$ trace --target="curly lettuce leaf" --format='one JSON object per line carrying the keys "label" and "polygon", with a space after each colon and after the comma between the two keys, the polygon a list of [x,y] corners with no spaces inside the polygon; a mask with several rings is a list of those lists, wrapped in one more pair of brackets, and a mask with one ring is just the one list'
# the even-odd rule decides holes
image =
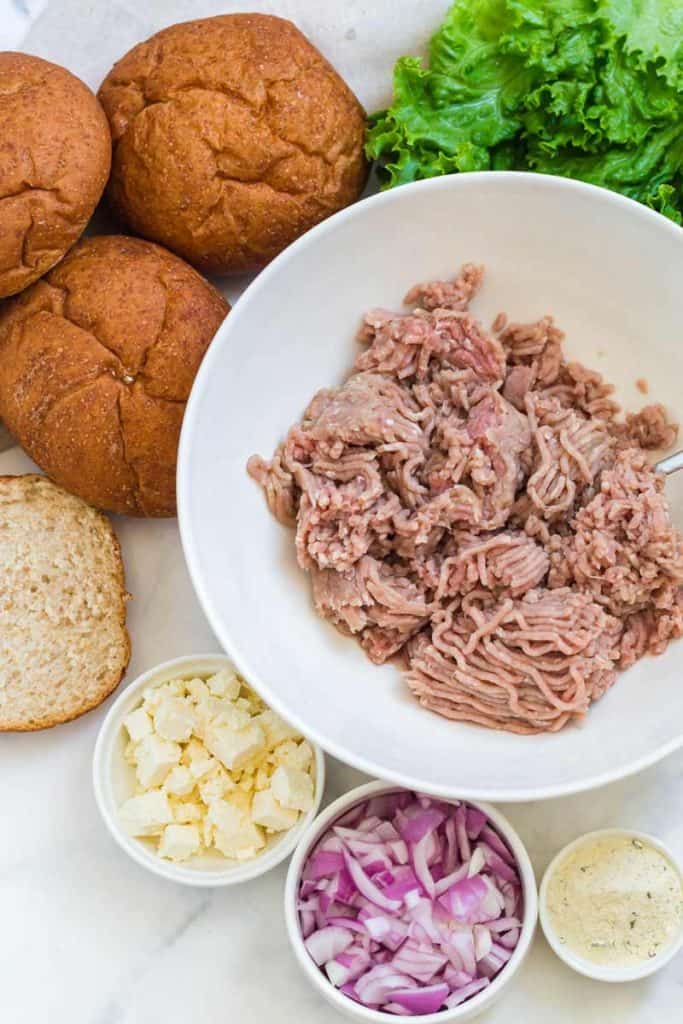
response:
{"label": "curly lettuce leaf", "polygon": [[430,44],[428,67],[419,58],[401,57],[394,69],[394,103],[371,119],[367,146],[369,157],[380,160],[385,186],[453,172],[494,169],[526,169],[575,177],[622,192],[681,222],[683,217],[683,0],[456,0]]}

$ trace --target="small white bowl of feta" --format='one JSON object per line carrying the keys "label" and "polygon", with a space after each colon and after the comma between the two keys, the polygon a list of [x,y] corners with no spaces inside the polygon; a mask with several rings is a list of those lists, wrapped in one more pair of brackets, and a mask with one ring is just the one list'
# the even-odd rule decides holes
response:
{"label": "small white bowl of feta", "polygon": [[325,772],[323,751],[300,734],[262,701],[225,655],[209,654],[178,658],[155,667],[132,682],[115,700],[101,726],[94,751],[93,770],[95,797],[103,818],[114,839],[138,863],[166,879],[196,886],[234,885],[265,873],[288,856],[317,813],[323,795]]}

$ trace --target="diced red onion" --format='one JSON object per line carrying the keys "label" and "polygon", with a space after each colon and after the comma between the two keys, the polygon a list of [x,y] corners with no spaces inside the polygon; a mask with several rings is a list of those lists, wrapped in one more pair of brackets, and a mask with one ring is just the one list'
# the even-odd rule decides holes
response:
{"label": "diced red onion", "polygon": [[369,877],[355,858],[345,851],[344,856],[347,869],[359,892],[378,906],[390,911],[400,910],[400,901],[391,899],[385,896]]}
{"label": "diced red onion", "polygon": [[308,861],[306,878],[315,881],[321,878],[332,876],[339,872],[344,866],[343,853],[319,851]]}
{"label": "diced red onion", "polygon": [[301,930],[304,939],[307,938],[316,928],[315,912],[307,910],[301,910],[299,914]]}
{"label": "diced red onion", "polygon": [[438,809],[433,808],[422,811],[412,817],[406,819],[400,832],[403,839],[408,843],[418,843],[426,836],[432,833],[435,829],[439,827],[445,819],[445,814]]}
{"label": "diced red onion", "polygon": [[357,830],[361,832],[376,832],[378,828],[382,823],[382,821],[380,817],[376,815],[369,815],[363,818],[356,826]]}
{"label": "diced red onion", "polygon": [[419,897],[407,910],[407,916],[410,921],[418,925],[426,934],[431,942],[438,943],[441,937],[433,918],[433,904],[427,897]]}
{"label": "diced red onion", "polygon": [[407,864],[409,860],[409,853],[407,845],[402,839],[388,841],[387,846],[395,861],[399,864]]}
{"label": "diced red onion", "polygon": [[341,839],[344,844],[348,845],[350,841],[360,842],[366,845],[383,845],[383,841],[377,836],[373,836],[358,829],[335,825],[333,829],[336,836]]}
{"label": "diced red onion", "polygon": [[327,922],[331,925],[344,928],[364,935],[368,933],[366,928],[363,922],[357,919],[344,917],[330,917]]}
{"label": "diced red onion", "polygon": [[475,924],[473,929],[475,960],[479,961],[491,951],[493,944],[491,933],[485,925],[479,924]]}
{"label": "diced red onion", "polygon": [[435,887],[435,891],[437,896],[442,894],[457,882],[468,876],[468,862],[459,866],[455,871],[450,874],[445,876],[436,882]]}
{"label": "diced red onion", "polygon": [[473,981],[468,985],[461,988],[453,992],[445,1001],[445,1005],[450,1009],[462,1003],[487,987],[490,982],[488,978],[482,978]]}
{"label": "diced red onion", "polygon": [[352,981],[361,976],[369,967],[371,963],[371,957],[369,952],[363,948],[354,945],[344,952],[338,955],[336,961],[347,970],[347,977],[342,984],[344,984],[348,981]]}
{"label": "diced red onion", "polygon": [[[448,910],[455,921],[472,924],[485,920],[484,901],[490,897],[489,890],[485,880],[480,874],[471,878],[462,879],[449,887],[438,899],[439,903]],[[493,913],[489,915],[492,919],[497,914]]]}
{"label": "diced red onion", "polygon": [[464,805],[460,805],[456,810],[455,815],[455,822],[456,834],[460,859],[463,861],[469,860],[471,853],[471,849],[466,827],[466,818],[467,812]]}
{"label": "diced red onion", "polygon": [[407,989],[416,985],[412,979],[395,971],[393,964],[381,964],[372,968],[356,981],[355,988],[361,1002],[367,1005],[386,1003],[394,991]]}
{"label": "diced red onion", "polygon": [[393,1015],[416,1016],[456,1006],[483,990],[510,959],[521,934],[521,882],[513,855],[481,809],[467,805],[434,800],[424,794],[400,791],[376,797],[351,809],[335,822],[315,846],[302,872],[297,905],[302,936],[309,954],[339,992],[364,1005]]}
{"label": "diced red onion", "polygon": [[494,942],[491,949],[491,953],[499,960],[503,963],[506,963],[510,958],[512,954],[511,950],[498,943]]}
{"label": "diced red onion", "polygon": [[504,908],[506,916],[515,916],[521,904],[521,894],[518,886],[506,881],[501,887],[501,891],[504,899]]}
{"label": "diced red onion", "polygon": [[469,984],[474,980],[472,976],[464,972],[453,967],[452,964],[448,964],[444,970],[443,977],[444,981],[449,985],[451,991],[461,988]]}
{"label": "diced red onion", "polygon": [[354,982],[348,982],[341,986],[339,990],[346,996],[357,1002],[361,1002],[356,991]]}
{"label": "diced red onion", "polygon": [[486,825],[481,831],[480,835],[480,839],[485,842],[506,861],[510,864],[514,866],[514,856],[500,836],[490,825]]}
{"label": "diced red onion", "polygon": [[479,960],[478,967],[479,974],[490,979],[491,978],[496,975],[503,965],[503,961],[498,958],[495,954],[491,953]]}
{"label": "diced red onion", "polygon": [[376,855],[372,855],[359,858],[359,862],[367,874],[376,882],[375,876],[388,870],[391,864],[390,859],[382,857],[378,859]]}
{"label": "diced red onion", "polygon": [[468,838],[473,841],[478,838],[487,824],[487,817],[480,809],[472,807],[467,807],[466,818],[466,827]]}
{"label": "diced red onion", "polygon": [[480,846],[477,846],[472,854],[472,855],[467,866],[467,876],[472,877],[477,874],[479,874],[486,865],[487,861],[484,852]]}
{"label": "diced red onion", "polygon": [[364,802],[351,808],[335,821],[335,826],[352,827],[359,821],[366,817],[369,812],[366,804]]}
{"label": "diced red onion", "polygon": [[334,880],[332,891],[335,901],[346,904],[352,904],[358,891],[345,865]]}
{"label": "diced red onion", "polygon": [[446,843],[446,849],[443,861],[444,874],[448,875],[454,871],[459,862],[455,821],[453,817],[449,817],[446,822],[444,828]]}
{"label": "diced red onion", "polygon": [[447,958],[439,951],[435,949],[426,949],[419,946],[412,940],[408,940],[394,956],[392,962],[395,969],[411,977],[420,982],[429,983],[447,962]]}
{"label": "diced red onion", "polygon": [[353,942],[353,936],[348,929],[337,926],[328,926],[314,932],[307,937],[304,944],[309,954],[316,964],[320,966],[328,961],[333,959],[346,950]]}
{"label": "diced red onion", "polygon": [[382,841],[386,843],[400,839],[400,835],[398,831],[390,821],[385,820],[380,822],[375,831],[377,835]]}
{"label": "diced red onion", "polygon": [[513,951],[519,940],[519,928],[515,928],[499,936],[499,941],[500,945]]}
{"label": "diced red onion", "polygon": [[486,843],[482,843],[476,848],[483,854],[486,864],[490,869],[492,873],[503,880],[513,883],[517,880],[517,874],[514,868]]}
{"label": "diced red onion", "polygon": [[450,993],[448,985],[444,983],[439,983],[433,985],[411,990],[395,990],[392,994],[392,1001],[405,1008],[415,1015],[423,1015],[436,1012],[442,1007]]}
{"label": "diced red onion", "polygon": [[467,973],[473,976],[477,975],[477,966],[475,953],[473,933],[471,928],[465,927],[464,928],[450,931],[447,944],[444,944],[444,950],[451,953],[450,959],[454,967],[460,967]]}
{"label": "diced red onion", "polygon": [[514,917],[501,917],[494,921],[487,922],[488,929],[493,933],[497,933],[506,932],[511,929],[517,929],[522,925],[518,918]]}
{"label": "diced red onion", "polygon": [[415,874],[423,889],[432,900],[435,896],[435,884],[427,863],[427,847],[430,837],[428,832],[416,843],[411,848],[411,858]]}

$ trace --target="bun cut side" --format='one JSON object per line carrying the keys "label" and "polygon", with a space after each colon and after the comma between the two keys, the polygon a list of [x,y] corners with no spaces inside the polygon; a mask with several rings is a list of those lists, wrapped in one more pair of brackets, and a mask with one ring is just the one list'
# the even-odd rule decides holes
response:
{"label": "bun cut side", "polygon": [[39,475],[0,476],[0,574],[4,594],[0,606],[0,731],[22,731],[44,729],[76,718],[100,704],[119,684],[129,661],[130,645],[125,623],[127,598],[119,543],[107,518]]}

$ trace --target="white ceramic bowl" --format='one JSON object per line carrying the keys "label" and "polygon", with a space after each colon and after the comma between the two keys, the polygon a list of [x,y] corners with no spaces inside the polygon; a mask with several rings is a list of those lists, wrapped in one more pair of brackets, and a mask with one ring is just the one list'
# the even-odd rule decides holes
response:
{"label": "white ceramic bowl", "polygon": [[557,956],[578,973],[595,980],[613,983],[634,981],[652,975],[670,962],[683,946],[683,918],[681,922],[677,938],[657,955],[637,965],[625,967],[613,967],[591,963],[577,955],[561,942],[551,921],[547,902],[548,888],[552,877],[567,856],[592,840],[600,837],[625,836],[648,843],[664,855],[683,878],[683,865],[670,849],[657,838],[635,830],[614,828],[594,831],[581,836],[567,845],[553,858],[543,877],[539,894],[539,910],[542,929],[549,944]]}
{"label": "white ceramic bowl", "polygon": [[[454,274],[466,259],[487,264],[488,276],[472,308],[488,323],[500,309],[523,322],[551,311],[567,333],[567,352],[602,372],[618,386],[618,396],[631,409],[659,399],[680,415],[683,231],[659,215],[617,194],[556,177],[501,172],[457,175],[404,186],[358,203],[307,233],[260,274],[225,321],[202,363],[186,412],[180,448],[178,494],[183,545],[196,590],[216,635],[242,672],[270,704],[332,754],[370,774],[431,793],[510,801],[549,797],[589,789],[645,767],[683,744],[683,688],[680,684],[681,643],[672,645],[662,657],[641,660],[592,708],[585,724],[551,735],[524,737],[447,721],[416,705],[395,665],[373,666],[355,642],[342,636],[313,612],[308,577],[297,568],[292,534],[270,516],[261,492],[244,468],[254,451],[268,457],[318,389],[340,383],[355,357],[354,336],[364,311],[374,306],[401,308],[402,297],[413,282]],[[666,483],[679,523],[683,514],[683,473]],[[638,377],[648,379],[648,400],[635,388]]]}
{"label": "white ceramic bowl", "polygon": [[123,829],[118,810],[123,801],[133,794],[135,781],[133,769],[123,758],[128,739],[122,722],[125,717],[140,704],[143,690],[149,686],[157,686],[179,675],[213,673],[234,665],[225,655],[208,654],[177,658],[161,664],[140,676],[123,690],[110,708],[99,731],[93,758],[93,779],[96,802],[107,827],[119,846],[139,864],[156,874],[169,880],[195,886],[224,886],[244,882],[263,874],[278,864],[290,854],[316,815],[322,798],[325,780],[324,755],[318,746],[314,745],[316,775],[314,805],[290,830],[270,837],[264,850],[251,860],[240,862],[229,860],[218,853],[214,855],[205,854],[180,863],[171,862],[158,856],[149,842],[131,836]]}
{"label": "white ceramic bowl", "polygon": [[[408,1019],[365,1007],[346,996],[335,988],[312,960],[304,946],[296,907],[300,876],[308,856],[315,844],[334,821],[357,804],[373,796],[397,790],[395,786],[380,782],[372,782],[351,790],[326,807],[302,836],[289,865],[285,888],[285,918],[288,933],[297,961],[312,984],[329,1003],[352,1019],[370,1024],[387,1024],[393,1020]],[[421,1024],[449,1024],[473,1019],[495,1002],[518,971],[527,955],[535,932],[538,913],[537,888],[532,864],[519,836],[510,823],[497,809],[486,803],[468,801],[483,811],[506,841],[515,857],[521,879],[524,903],[524,914],[519,940],[511,958],[486,989],[454,1008],[412,1017]]]}

